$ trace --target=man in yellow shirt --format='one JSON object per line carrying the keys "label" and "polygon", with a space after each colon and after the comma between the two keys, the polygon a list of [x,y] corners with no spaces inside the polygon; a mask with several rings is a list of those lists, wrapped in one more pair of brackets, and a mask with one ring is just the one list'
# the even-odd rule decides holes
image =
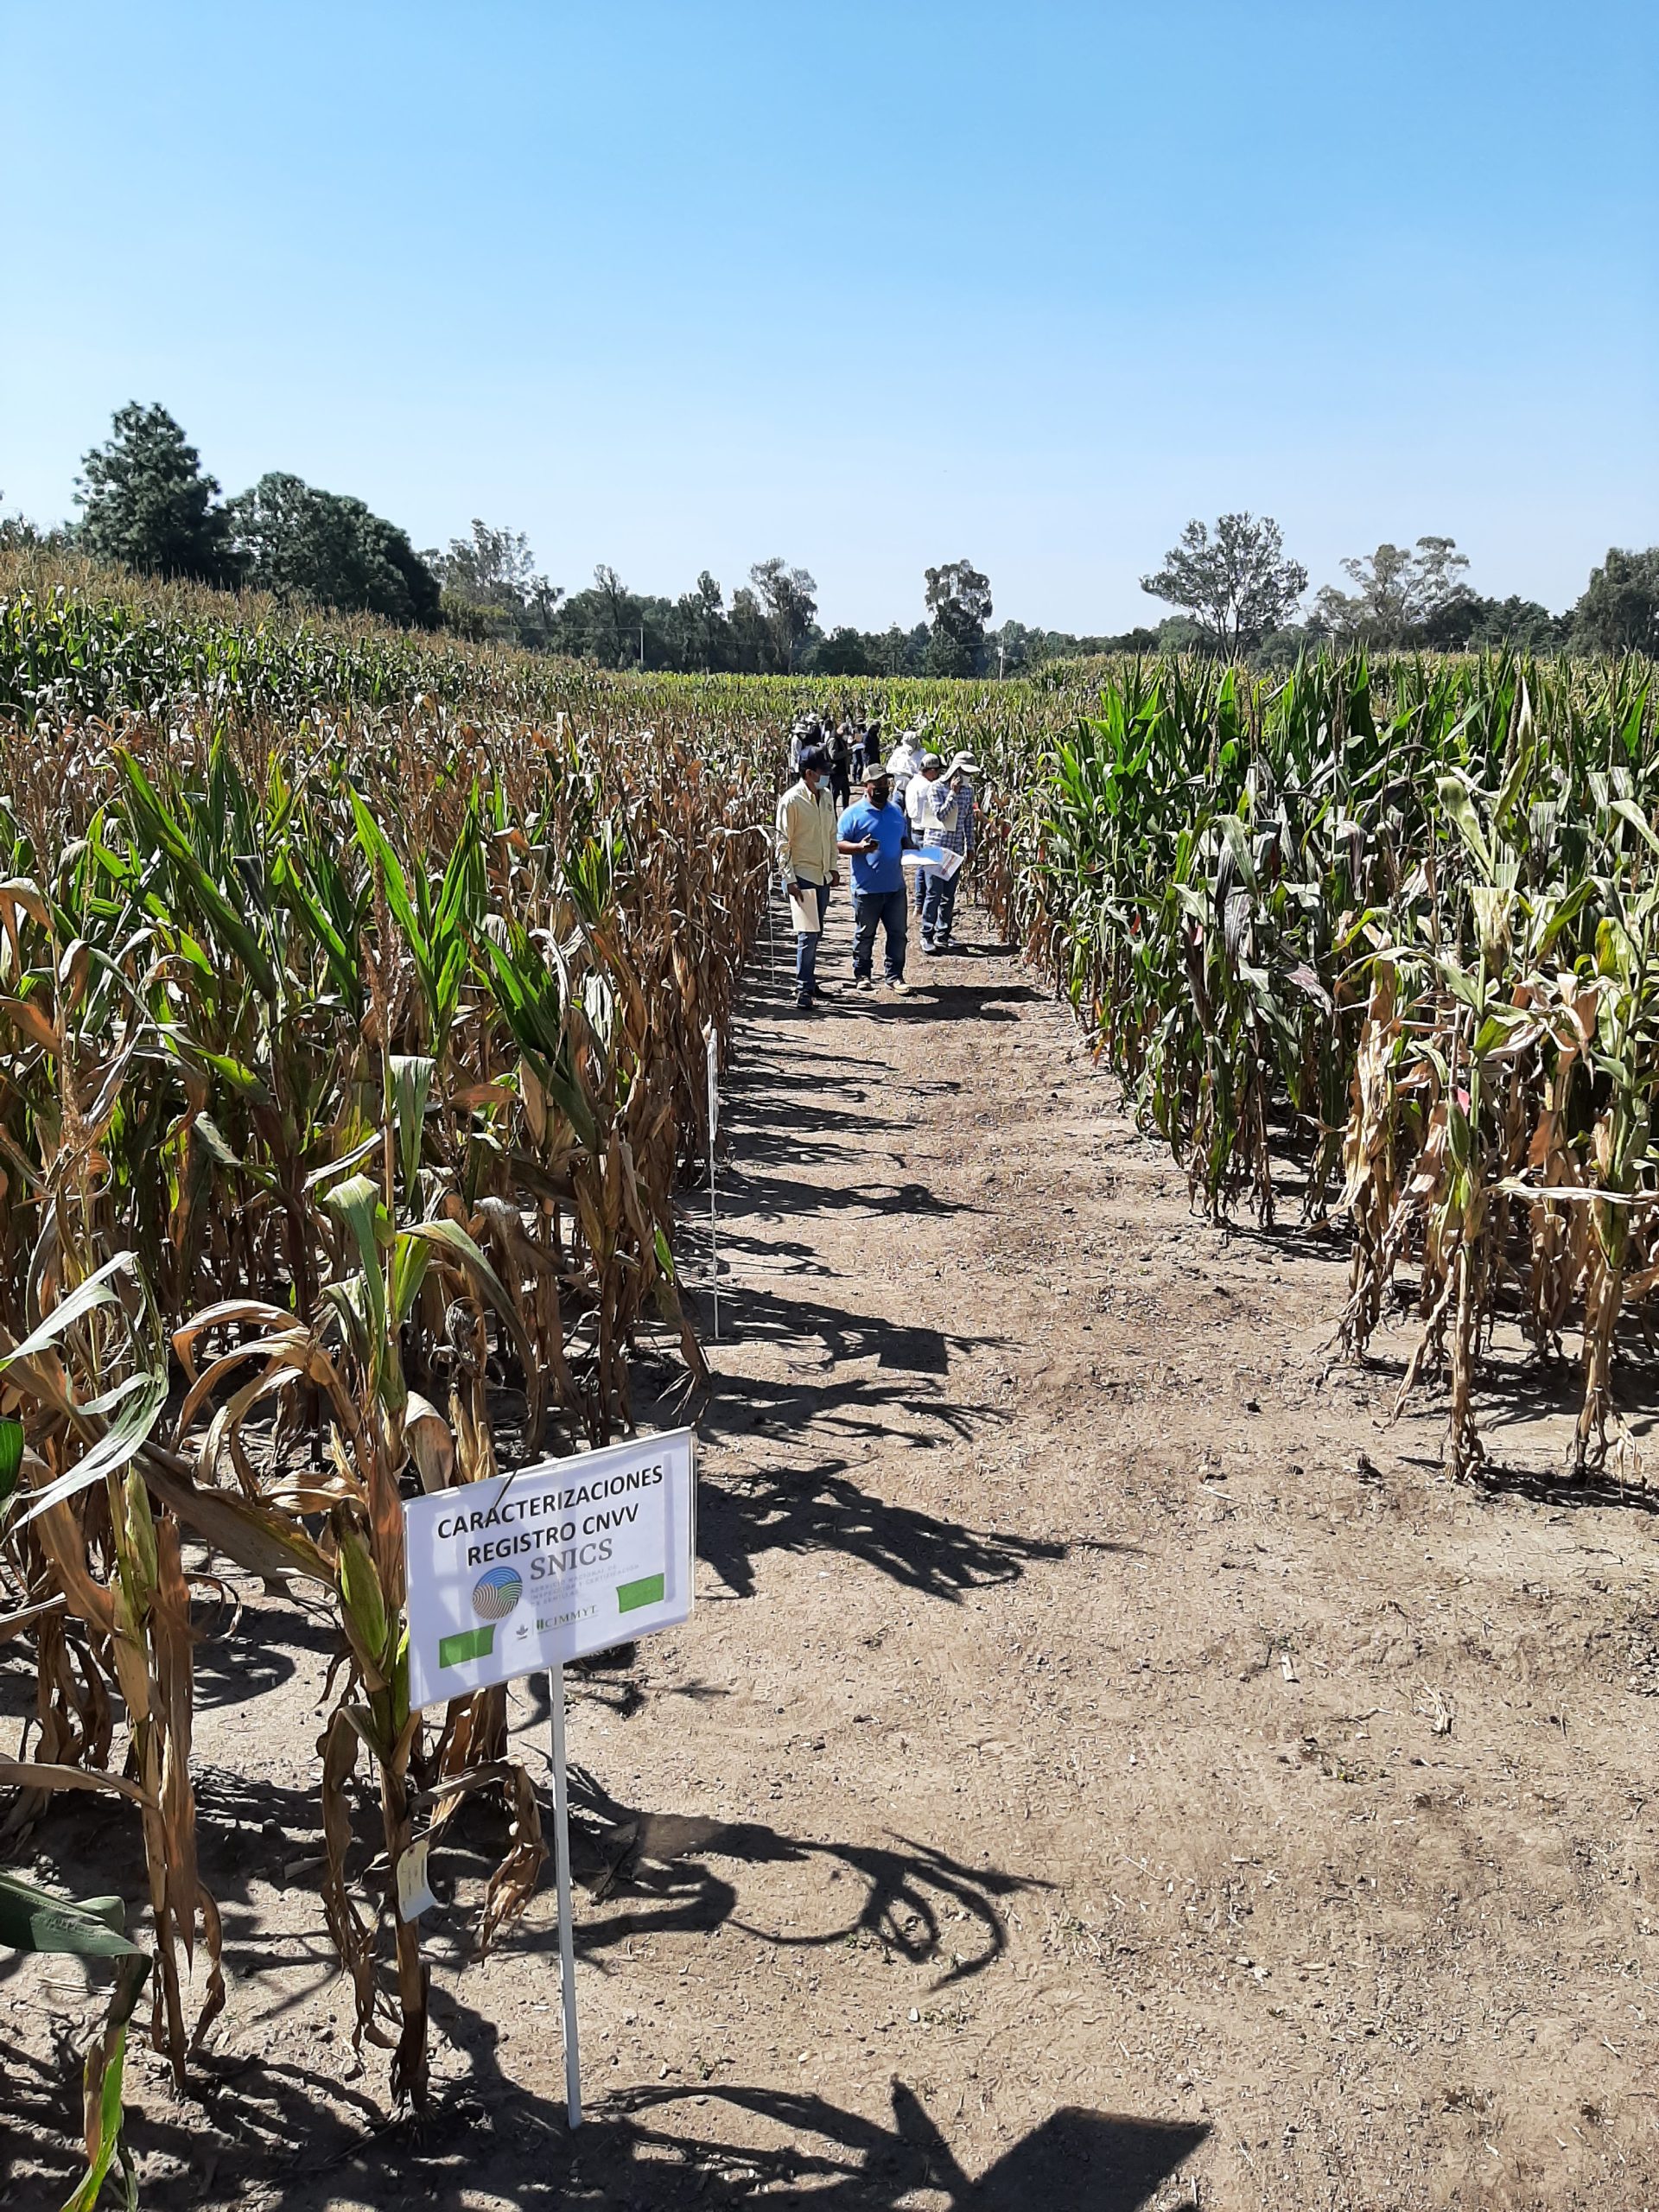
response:
{"label": "man in yellow shirt", "polygon": [[793,909],[797,938],[797,1008],[810,1011],[822,988],[817,975],[817,952],[830,889],[839,883],[836,813],[826,781],[830,763],[823,748],[810,744],[799,753],[799,779],[786,791],[779,804],[776,829],[778,864]]}

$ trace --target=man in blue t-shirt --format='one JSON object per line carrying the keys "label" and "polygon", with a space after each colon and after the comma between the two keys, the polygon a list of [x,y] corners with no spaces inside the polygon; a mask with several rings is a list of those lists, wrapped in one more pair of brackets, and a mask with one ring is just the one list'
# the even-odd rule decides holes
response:
{"label": "man in blue t-shirt", "polygon": [[890,989],[903,993],[906,935],[906,900],[900,854],[906,841],[907,827],[905,813],[892,802],[892,779],[886,768],[876,763],[867,769],[863,778],[865,798],[845,810],[837,827],[838,850],[851,858],[855,925],[854,978],[857,988],[873,988],[873,957],[878,925],[885,931],[885,977]]}

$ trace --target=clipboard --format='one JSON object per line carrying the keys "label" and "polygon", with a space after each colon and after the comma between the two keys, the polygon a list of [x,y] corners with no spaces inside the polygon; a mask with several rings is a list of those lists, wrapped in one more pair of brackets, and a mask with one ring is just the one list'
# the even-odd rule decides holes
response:
{"label": "clipboard", "polygon": [[809,898],[804,901],[798,899],[791,891],[789,897],[792,928],[797,934],[816,935],[822,933],[823,923],[817,891],[809,886]]}

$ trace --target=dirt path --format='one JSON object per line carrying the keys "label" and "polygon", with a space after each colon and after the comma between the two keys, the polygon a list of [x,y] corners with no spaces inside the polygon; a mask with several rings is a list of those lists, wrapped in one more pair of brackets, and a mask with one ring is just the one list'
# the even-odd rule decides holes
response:
{"label": "dirt path", "polygon": [[[802,2202],[847,2211],[1135,2212],[1135,2208],[1649,2207],[1659,2195],[1652,1811],[1659,1615],[1648,1580],[1654,1524],[1629,1508],[1453,1490],[1437,1476],[1431,1417],[1382,1430],[1390,1372],[1325,1372],[1344,1271],[1339,1246],[1217,1235],[1192,1222],[1179,1177],[1123,1122],[1062,1014],[974,921],[964,951],[921,971],[909,1000],[851,997],[842,910],[831,926],[836,1012],[801,1020],[761,976],[740,1034],[726,1103],[725,1249],[734,1272],[704,1440],[699,1611],[690,1626],[583,1686],[571,1717],[582,1835],[579,1976],[592,2118],[573,2152],[563,2128],[550,1894],[482,1965],[469,1963],[467,1913],[491,1838],[450,1854],[457,1904],[432,1923],[441,2090],[426,2129],[378,2132],[378,2072],[356,2079],[315,1899],[308,1755],[327,1637],[270,1602],[216,1658],[225,1701],[203,1717],[205,1872],[226,1902],[234,1985],[207,2124],[178,2113],[147,2057],[134,2070],[147,2175],[200,2204],[477,2208]],[[535,1758],[543,1707],[528,1684],[513,1715]],[[40,2074],[27,2076],[37,2118],[59,2109]]]}

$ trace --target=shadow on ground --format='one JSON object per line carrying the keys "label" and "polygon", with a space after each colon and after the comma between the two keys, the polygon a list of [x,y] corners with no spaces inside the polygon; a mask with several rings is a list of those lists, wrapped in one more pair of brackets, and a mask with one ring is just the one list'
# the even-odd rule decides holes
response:
{"label": "shadow on ground", "polygon": [[[694,2092],[667,2084],[598,2098],[573,2136],[558,2104],[527,2094],[499,2069],[492,2031],[471,2041],[471,2074],[441,2085],[423,2117],[385,2120],[372,2101],[311,2068],[210,2057],[197,2065],[198,2099],[179,2104],[146,2072],[142,2109],[130,2113],[126,2133],[143,2181],[163,2177],[182,2202],[282,2206],[282,2212],[401,2211],[462,2212],[495,2197],[529,2212],[590,2207],[672,2212],[765,2199],[840,2212],[894,2212],[919,2190],[937,2192],[950,2212],[1141,2212],[1207,2135],[1202,2126],[1067,2107],[1058,2109],[976,2177],[965,2173],[920,2094],[893,2080],[887,2115],[871,2119],[807,2092],[722,2084]],[[8,2042],[0,2042],[13,2123],[0,2165],[0,2192],[35,2191],[16,2200],[56,2203],[73,2183],[74,2161],[44,2146],[75,2133],[73,2076]]]}
{"label": "shadow on ground", "polygon": [[1065,1558],[1068,1547],[1061,1542],[975,1527],[873,1496],[852,1480],[842,1460],[829,1459],[808,1468],[792,1466],[756,1474],[745,1480],[705,1476],[701,1487],[697,1549],[736,1596],[747,1599],[756,1592],[756,1560],[766,1551],[839,1553],[877,1569],[905,1587],[953,1603],[972,1592],[1018,1580],[1033,1562]]}
{"label": "shadow on ground", "polygon": [[[1046,1885],[988,1866],[971,1867],[932,1847],[896,1836],[880,1845],[826,1842],[786,1835],[759,1821],[736,1821],[632,1808],[612,1796],[592,1772],[574,1767],[570,1776],[573,1872],[599,1904],[615,1899],[615,1909],[606,1917],[585,1912],[576,1929],[578,1947],[588,1957],[637,1937],[674,1931],[707,1934],[723,1924],[781,1948],[820,1948],[866,1936],[913,1966],[938,1960],[944,1969],[931,1986],[941,1990],[983,1971],[1006,1949],[1007,1936],[998,1902]],[[737,1887],[703,1861],[721,1858],[743,1866],[790,1864],[804,1869],[804,1897],[849,1897],[846,1910],[827,1911],[823,1927],[811,1934],[785,1933],[739,1918]],[[947,1914],[956,1949],[944,1955]],[[847,1891],[833,1888],[851,1877]]]}

